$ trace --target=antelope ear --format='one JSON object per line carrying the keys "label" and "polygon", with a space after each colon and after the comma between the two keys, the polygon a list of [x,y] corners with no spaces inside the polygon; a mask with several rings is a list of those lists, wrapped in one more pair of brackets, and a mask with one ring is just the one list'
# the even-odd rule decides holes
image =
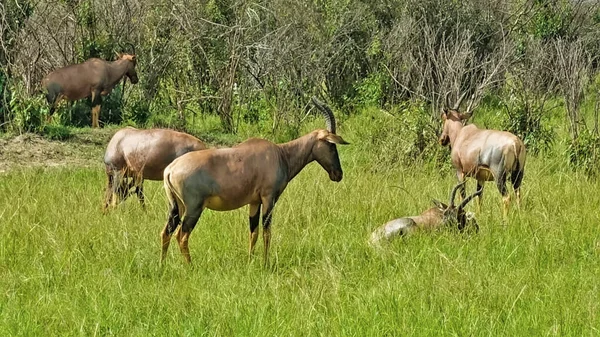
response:
{"label": "antelope ear", "polygon": [[332,133],[328,133],[326,134],[322,134],[318,136],[320,136],[319,139],[324,140],[331,143],[336,144],[342,145],[346,145],[351,144],[347,142],[340,136]]}
{"label": "antelope ear", "polygon": [[444,108],[442,114],[441,112],[441,116],[440,116],[443,121],[445,121],[447,118],[447,108]]}
{"label": "antelope ear", "polygon": [[433,199],[432,198],[432,203],[442,211],[447,209],[448,208],[447,205],[437,200]]}
{"label": "antelope ear", "polygon": [[467,120],[472,116],[472,112],[468,112],[470,113],[461,113],[459,116],[461,120]]}
{"label": "antelope ear", "polygon": [[136,55],[131,55],[131,59],[132,61],[136,61],[137,57],[136,59]]}

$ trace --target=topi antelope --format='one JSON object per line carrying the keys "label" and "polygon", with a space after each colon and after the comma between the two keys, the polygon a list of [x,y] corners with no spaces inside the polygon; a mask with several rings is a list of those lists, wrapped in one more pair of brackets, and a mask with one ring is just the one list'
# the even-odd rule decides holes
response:
{"label": "topi antelope", "polygon": [[[453,107],[449,109],[448,92],[445,98],[446,105],[441,115],[443,123],[443,130],[439,140],[440,144],[444,146],[449,144],[451,148],[451,156],[452,164],[456,169],[459,182],[464,181],[466,177],[474,177],[477,181],[477,191],[483,190],[484,181],[495,181],[498,188],[503,197],[504,206],[503,210],[506,217],[510,203],[510,196],[506,187],[506,180],[509,175],[515,192],[518,206],[520,202],[520,188],[524,172],[524,167],[526,159],[526,152],[524,144],[521,139],[509,132],[495,130],[481,129],[472,124],[464,125],[472,115],[472,99],[465,113],[460,113],[458,109],[465,95],[461,96]],[[461,189],[461,197],[465,197],[465,190],[464,185]],[[479,194],[479,204],[483,195]]]}
{"label": "topi antelope", "polygon": [[92,127],[99,127],[99,116],[102,97],[109,94],[117,83],[126,75],[134,85],[138,82],[138,77],[135,69],[137,61],[135,55],[129,54],[118,54],[118,59],[113,62],[109,62],[96,58],[92,58],[80,64],[76,64],[57,69],[48,74],[42,81],[42,85],[46,92],[46,97],[47,101],[50,106],[49,119],[54,112],[56,105],[63,97],[70,101],[74,101],[92,96],[91,97],[92,105]]}
{"label": "topi antelope", "polygon": [[474,193],[466,198],[457,206],[454,205],[455,197],[457,191],[460,187],[464,187],[464,181],[455,186],[450,193],[449,204],[447,205],[437,200],[432,200],[435,206],[428,209],[419,215],[400,218],[390,221],[379,227],[372,233],[369,241],[371,245],[377,245],[384,241],[390,241],[396,237],[405,235],[418,230],[435,230],[445,225],[454,224],[458,224],[458,229],[462,231],[467,225],[474,226],[478,231],[478,226],[475,220],[473,213],[464,211],[464,207],[476,196],[483,192],[479,190]]}
{"label": "topi antelope", "polygon": [[176,236],[182,253],[186,261],[191,262],[188,244],[189,237],[205,208],[218,211],[230,211],[249,204],[249,254],[252,255],[258,236],[258,226],[262,208],[263,239],[264,245],[264,265],[268,266],[268,253],[271,235],[270,228],[273,209],[278,199],[288,184],[306,165],[316,160],[328,173],[331,180],[337,182],[342,180],[343,175],[336,144],[348,144],[336,132],[334,115],[330,109],[313,96],[312,101],[325,116],[327,129],[319,129],[287,143],[278,144],[262,139],[252,138],[232,148],[210,149],[203,151],[189,153],[176,159],[164,171],[164,187],[171,206],[167,222],[161,234],[162,249],[161,262],[165,259],[172,235],[181,223],[181,227]]}
{"label": "topi antelope", "polygon": [[[117,203],[126,199],[131,188],[135,186],[135,191],[140,201],[144,206],[143,185],[143,180],[163,180],[163,170],[175,159],[188,152],[207,149],[205,144],[195,137],[185,133],[164,129],[156,129],[140,130],[130,127],[118,130],[110,140],[105,153],[104,160],[108,181],[105,194],[105,200],[103,209],[106,213],[111,204],[114,208]],[[125,182],[128,178],[132,179],[129,183]]]}

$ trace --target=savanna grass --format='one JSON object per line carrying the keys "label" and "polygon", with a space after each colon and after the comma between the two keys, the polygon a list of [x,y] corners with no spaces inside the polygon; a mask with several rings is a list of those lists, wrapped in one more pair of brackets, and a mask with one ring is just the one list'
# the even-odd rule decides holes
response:
{"label": "savanna grass", "polygon": [[[486,185],[482,210],[477,214],[480,232],[459,233],[450,229],[413,235],[373,250],[366,241],[372,229],[393,218],[417,214],[431,206],[430,198],[445,200],[455,181],[453,172],[443,169],[398,167],[383,171],[373,170],[359,144],[339,148],[345,175],[341,184],[332,183],[316,162],[305,169],[288,187],[275,208],[270,268],[262,268],[262,253],[249,260],[247,254],[247,208],[229,212],[205,211],[190,240],[193,267],[186,266],[174,241],[163,268],[159,267],[159,234],[166,220],[167,206],[161,182],[146,182],[147,207],[144,211],[133,197],[107,215],[101,215],[101,204],[105,179],[102,167],[81,169],[13,170],[0,178],[0,335],[108,335],[135,336],[162,335],[277,336],[488,335],[521,336],[544,335],[592,336],[600,334],[600,268],[599,183],[565,169],[560,157],[530,158],[526,169],[521,210],[512,209],[506,222],[502,220],[501,199],[493,183]],[[260,240],[256,252],[263,251]],[[475,189],[473,181],[466,188]]]}

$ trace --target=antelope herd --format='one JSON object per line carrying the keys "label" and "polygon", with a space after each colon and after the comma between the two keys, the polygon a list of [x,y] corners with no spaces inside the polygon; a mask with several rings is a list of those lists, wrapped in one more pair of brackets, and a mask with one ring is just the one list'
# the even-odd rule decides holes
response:
{"label": "antelope herd", "polygon": [[[104,157],[107,181],[103,208],[104,212],[122,202],[134,191],[143,207],[144,203],[143,180],[162,180],[170,206],[167,221],[161,233],[162,252],[160,262],[164,261],[173,233],[176,238],[185,261],[191,263],[188,240],[204,210],[228,211],[249,205],[249,256],[253,253],[258,237],[261,215],[263,228],[264,264],[267,265],[271,234],[270,227],[274,206],[290,181],[307,165],[315,161],[327,172],[331,181],[342,181],[343,173],[336,145],[349,144],[337,134],[335,118],[328,106],[313,97],[312,102],[325,117],[326,129],[317,129],[301,137],[283,144],[275,144],[265,139],[251,138],[231,148],[207,148],[202,141],[188,134],[166,129],[139,130],[129,127],[117,131],[108,144]],[[509,176],[519,205],[526,154],[522,140],[509,132],[481,129],[472,124],[465,124],[472,115],[472,99],[464,113],[459,111],[465,93],[450,107],[447,93],[441,117],[443,124],[439,144],[450,146],[452,164],[456,170],[458,183],[451,191],[448,205],[433,199],[434,206],[419,215],[395,219],[379,227],[371,234],[369,242],[374,246],[418,230],[433,230],[445,226],[462,230],[469,226],[479,229],[473,213],[464,211],[465,206],[477,195],[480,205],[484,181],[495,181],[504,201],[505,217],[511,200],[505,183]],[[117,60],[112,62],[96,59],[58,69],[47,75],[42,82],[50,108],[50,117],[58,101],[63,98],[72,101],[88,97],[92,100],[92,127],[98,127],[101,96],[109,93],[120,80],[127,76],[133,84],[138,83],[135,54],[118,54]],[[477,190],[466,198],[465,185],[467,176],[477,179]],[[457,207],[454,200],[459,189],[462,200]]]}

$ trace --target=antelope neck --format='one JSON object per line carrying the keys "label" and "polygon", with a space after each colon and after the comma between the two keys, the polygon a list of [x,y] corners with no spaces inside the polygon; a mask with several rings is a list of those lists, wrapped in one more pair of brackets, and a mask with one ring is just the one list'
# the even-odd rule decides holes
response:
{"label": "antelope neck", "polygon": [[448,136],[450,141],[450,145],[453,146],[455,141],[455,140],[463,127],[463,125],[461,121],[459,121],[451,120],[452,124],[449,125],[449,129]]}
{"label": "antelope neck", "polygon": [[311,133],[283,144],[278,144],[287,163],[288,172],[288,181],[292,180],[305,166],[314,160],[312,153],[312,149],[314,145],[315,139],[313,133]]}
{"label": "antelope neck", "polygon": [[109,64],[109,68],[110,80],[111,84],[115,84],[126,74],[130,60],[119,59]]}

